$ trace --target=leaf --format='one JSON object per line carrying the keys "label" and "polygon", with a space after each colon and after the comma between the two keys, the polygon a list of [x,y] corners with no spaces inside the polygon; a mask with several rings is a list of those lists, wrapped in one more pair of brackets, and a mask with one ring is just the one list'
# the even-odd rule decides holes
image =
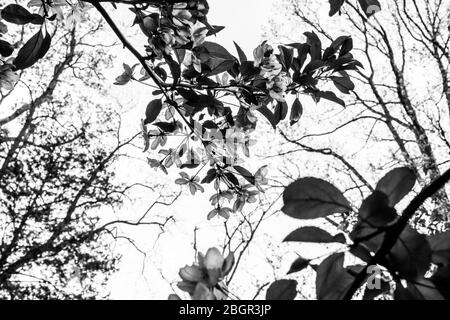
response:
{"label": "leaf", "polygon": [[320,68],[325,66],[325,63],[321,60],[311,60],[311,62],[307,65],[305,67],[303,71],[303,73],[310,73]]}
{"label": "leaf", "polygon": [[246,169],[240,166],[234,166],[233,168],[245,179],[251,184],[255,185],[255,178],[253,174]]}
{"label": "leaf", "polygon": [[[8,28],[7,25],[6,25],[2,22],[0,21],[0,34],[6,34],[8,32]],[[1,10],[0,12],[0,18],[1,16]],[[1,17],[0,19],[1,20]]]}
{"label": "leaf", "polygon": [[310,46],[310,50],[311,60],[321,60],[322,56],[322,46],[321,41],[317,35],[313,32],[305,32],[304,34],[307,38],[307,42]]}
{"label": "leaf", "polygon": [[183,62],[186,54],[186,49],[174,49],[174,52],[178,62],[180,65]]}
{"label": "leaf", "polygon": [[164,69],[159,66],[156,66],[154,69],[155,73],[163,80],[161,81],[166,81],[167,77],[167,73]]}
{"label": "leaf", "polygon": [[166,63],[167,63],[171,72],[173,80],[173,85],[177,84],[181,76],[181,69],[179,64],[169,55],[165,56]]}
{"label": "leaf", "polygon": [[394,292],[394,300],[423,300],[423,298],[418,291],[413,288],[413,287],[411,283],[407,283],[407,284],[406,288],[401,281],[396,281],[396,288]]}
{"label": "leaf", "polygon": [[374,193],[364,200],[359,211],[359,216],[365,221],[369,223],[374,226],[379,227],[385,226],[397,218],[396,210],[389,206],[389,199],[384,193],[379,191],[375,191]]}
{"label": "leaf", "polygon": [[159,128],[164,132],[166,133],[170,133],[176,130],[177,127],[176,126],[173,122],[155,122],[157,123],[153,123],[153,125]]}
{"label": "leaf", "polygon": [[38,14],[34,14],[30,13],[27,9],[19,5],[15,4],[10,4],[4,8],[1,12],[1,16],[5,21],[16,24],[20,25],[24,25],[30,23],[37,24],[41,24],[44,22],[44,18]]}
{"label": "leaf", "polygon": [[211,169],[209,170],[208,170],[207,174],[203,179],[201,182],[203,184],[207,184],[212,182],[213,181],[214,181],[217,176],[216,170],[215,169]]}
{"label": "leaf", "polygon": [[445,299],[450,300],[450,266],[445,266],[447,267],[442,267],[438,269],[436,273],[430,279],[434,285],[445,298]]}
{"label": "leaf", "polygon": [[211,96],[202,94],[203,95],[198,95],[196,94],[192,96],[185,103],[194,108],[194,113],[200,112],[201,111],[206,108],[209,110],[215,111],[215,110],[223,108],[223,103],[219,100]]}
{"label": "leaf", "polygon": [[329,215],[337,213],[343,213],[351,210],[349,202],[337,188],[331,184],[323,180],[314,178],[302,178],[293,183],[286,188],[283,194],[284,207],[282,209],[283,212],[289,216],[299,219],[314,219],[328,216]]}
{"label": "leaf", "polygon": [[355,85],[354,84],[349,78],[350,77],[331,77],[332,80],[334,84],[342,93],[347,94],[348,94],[355,89]]}
{"label": "leaf", "polygon": [[234,174],[230,172],[227,172],[223,174],[225,175],[225,176],[231,184],[235,186],[239,186],[239,182],[235,175]]}
{"label": "leaf", "polygon": [[301,257],[299,257],[293,262],[287,274],[290,274],[302,271],[303,270],[309,266],[310,260],[305,259]]}
{"label": "leaf", "polygon": [[384,234],[382,233],[375,234],[378,229],[372,226],[368,223],[363,221],[359,221],[355,226],[350,235],[350,239],[354,242],[360,242],[362,238],[366,238],[370,236],[370,238],[362,242],[365,247],[359,246],[357,253],[360,253],[357,256],[363,260],[369,254],[365,248],[366,246],[371,252],[376,252],[380,247],[384,239]]}
{"label": "leaf", "polygon": [[342,99],[338,98],[334,92],[330,91],[317,91],[315,94],[316,97],[325,99],[336,103],[344,107],[345,107],[345,103]]}
{"label": "leaf", "polygon": [[218,125],[213,121],[212,120],[208,120],[204,122],[203,123],[203,128],[208,129],[219,129]]}
{"label": "leaf", "polygon": [[333,47],[330,47],[326,48],[323,54],[323,61],[330,61],[328,60],[334,61],[336,57],[335,56],[336,52],[334,48]]}
{"label": "leaf", "polygon": [[329,243],[340,242],[336,240],[342,240],[342,239],[334,237],[327,232],[319,228],[315,227],[303,227],[294,231],[287,236],[284,240],[284,242],[298,242],[321,243]]}
{"label": "leaf", "polygon": [[210,76],[218,74],[223,72],[228,71],[234,67],[237,63],[237,59],[232,55],[222,46],[216,43],[206,41],[201,45],[193,49],[194,54],[200,59],[201,63],[209,67],[210,71],[205,74],[205,76]]}
{"label": "leaf", "polygon": [[237,43],[233,41],[234,44],[238,53],[239,59],[241,63],[245,61],[249,61],[248,60],[244,52],[241,48]]}
{"label": "leaf", "polygon": [[162,103],[161,99],[154,99],[156,100],[152,100],[147,106],[146,111],[146,117],[144,123],[145,124],[149,124],[155,121],[160,113],[162,108]]}
{"label": "leaf", "polygon": [[292,48],[288,48],[284,46],[280,46],[277,48],[279,48],[281,59],[281,61],[287,71],[289,70],[292,64],[294,55],[294,52]]}
{"label": "leaf", "polygon": [[199,163],[185,163],[181,165],[180,168],[180,169],[184,169],[185,168],[190,169],[197,168],[199,165]]}
{"label": "leaf", "polygon": [[266,106],[262,106],[257,109],[258,113],[259,112],[267,119],[274,129],[276,128],[277,124],[278,124],[274,115]]}
{"label": "leaf", "polygon": [[251,104],[258,105],[258,101],[256,97],[250,90],[244,89],[241,92],[243,96],[243,97],[247,103]]}
{"label": "leaf", "polygon": [[350,36],[349,38],[344,41],[343,41],[340,52],[339,56],[342,57],[347,55],[353,48],[353,40]]}
{"label": "leaf", "polygon": [[7,57],[11,55],[13,53],[14,49],[14,48],[9,42],[0,39],[0,55],[4,56],[2,57]]}
{"label": "leaf", "polygon": [[364,69],[363,65],[358,61],[351,58],[340,58],[333,62],[334,65],[341,65],[339,66],[334,68],[335,73],[336,72],[350,70],[356,70],[354,71],[360,70],[357,68],[360,68]]}
{"label": "leaf", "polygon": [[243,61],[245,62],[241,62],[241,65],[239,70],[244,80],[247,80],[255,76],[260,72],[259,68],[255,67],[253,62],[251,61]]}
{"label": "leaf", "polygon": [[[422,277],[414,280],[414,282],[407,281],[405,288],[400,281],[396,281],[396,288],[394,292],[394,299],[397,300],[443,300],[445,295],[441,293],[443,292],[431,281]],[[446,288],[442,288],[444,292],[449,289],[447,284]]]}
{"label": "leaf", "polygon": [[215,26],[210,26],[211,28],[210,27],[206,35],[206,36],[210,36],[215,35],[221,31],[226,27],[222,26],[219,26],[213,25]]}
{"label": "leaf", "polygon": [[160,18],[159,13],[150,13],[152,14],[142,17],[138,15],[137,14],[135,22],[139,22],[139,25],[142,31],[147,37],[151,37],[153,32],[154,32],[159,28],[160,24],[159,22]]}
{"label": "leaf", "polygon": [[390,290],[390,284],[388,281],[384,281],[380,276],[378,280],[380,285],[379,288],[370,288],[366,286],[364,294],[362,299],[365,300],[373,300],[380,295],[388,293]]}
{"label": "leaf", "polygon": [[18,70],[27,68],[31,66],[45,55],[49,48],[50,47],[51,39],[50,35],[45,31],[45,37],[40,29],[36,34],[31,37],[19,51],[13,63]]}
{"label": "leaf", "polygon": [[123,64],[124,72],[119,76],[116,78],[114,84],[117,85],[124,85],[128,83],[132,79],[133,75],[134,67],[132,69],[128,64],[124,63]]}
{"label": "leaf", "polygon": [[144,120],[141,120],[141,124],[142,134],[144,141],[144,148],[143,152],[145,152],[149,149],[150,145],[150,140],[149,133],[148,135],[147,129],[144,123]]}
{"label": "leaf", "polygon": [[177,91],[178,94],[182,96],[182,97],[188,101],[194,100],[197,99],[198,95],[194,90],[190,89],[178,88]]}
{"label": "leaf", "polygon": [[216,61],[220,61],[221,62],[211,69],[211,71],[206,73],[205,76],[211,76],[222,73],[223,72],[229,71],[236,63],[236,61],[234,60],[223,60],[219,59]]}
{"label": "leaf", "polygon": [[225,259],[225,260],[222,267],[222,271],[225,275],[229,273],[231,270],[235,262],[235,257],[233,252],[229,252],[229,253]]}
{"label": "leaf", "polygon": [[347,241],[345,235],[342,233],[340,233],[338,234],[334,236],[333,235],[334,242],[345,244],[347,243]]}
{"label": "leaf", "polygon": [[229,53],[224,47],[216,43],[207,41],[202,44],[202,45],[197,48],[201,48],[207,51],[208,56],[213,57],[221,58],[225,60],[235,60],[234,56]]}
{"label": "leaf", "polygon": [[394,169],[385,175],[378,183],[376,187],[376,190],[380,191],[387,195],[389,199],[389,205],[393,207],[405,196],[412,190],[416,182],[416,177],[414,173],[411,169],[406,167]]}
{"label": "leaf", "polygon": [[290,119],[290,124],[291,126],[298,122],[300,119],[303,113],[303,107],[299,99],[297,98],[296,98],[291,108]]}
{"label": "leaf", "polygon": [[298,52],[298,56],[297,58],[299,65],[299,70],[302,68],[306,61],[308,57],[308,55],[310,48],[308,44],[304,43],[305,44],[300,44],[300,45],[296,47]]}
{"label": "leaf", "polygon": [[396,270],[401,278],[409,280],[413,280],[420,276],[422,276],[428,271],[431,260],[431,249],[429,244],[424,235],[420,234],[409,226],[407,226],[403,231],[395,244],[387,256],[387,259],[389,270]]}
{"label": "leaf", "polygon": [[279,280],[272,283],[268,289],[266,295],[266,300],[294,300],[297,294],[297,281],[293,280]]}
{"label": "leaf", "polygon": [[349,41],[347,40],[351,38],[350,36],[340,36],[334,40],[330,46],[331,47],[336,51],[337,50],[342,46],[344,42]]}
{"label": "leaf", "polygon": [[278,123],[286,118],[288,110],[288,106],[286,102],[278,102],[274,110],[274,114],[276,123],[278,124]]}
{"label": "leaf", "polygon": [[330,4],[330,9],[329,16],[333,16],[334,15],[338,12],[340,11],[340,9],[344,3],[346,1],[344,0],[329,0]]}
{"label": "leaf", "polygon": [[323,261],[317,268],[316,285],[317,300],[338,300],[342,299],[354,280],[353,276],[349,274],[347,270],[343,268],[344,258],[344,253],[338,253],[330,256]]}
{"label": "leaf", "polygon": [[369,249],[368,251],[364,246],[360,245],[356,246],[352,246],[350,250],[350,253],[354,255],[356,257],[360,259],[365,262],[369,262],[372,258],[372,254],[371,256]]}
{"label": "leaf", "polygon": [[427,237],[428,242],[429,242],[432,253],[432,259],[434,263],[438,263],[446,266],[450,264],[450,231],[433,235]]}
{"label": "leaf", "polygon": [[381,5],[378,0],[358,0],[360,4],[360,5],[367,17],[369,17],[378,12],[381,10]]}
{"label": "leaf", "polygon": [[196,77],[197,83],[198,85],[202,85],[211,87],[212,88],[220,85],[218,83],[211,79],[203,75]]}

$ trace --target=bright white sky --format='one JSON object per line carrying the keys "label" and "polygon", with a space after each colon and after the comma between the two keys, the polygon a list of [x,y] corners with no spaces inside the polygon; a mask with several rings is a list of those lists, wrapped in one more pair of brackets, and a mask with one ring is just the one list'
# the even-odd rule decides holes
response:
{"label": "bright white sky", "polygon": [[210,23],[227,27],[217,35],[216,42],[220,43],[230,50],[234,50],[233,40],[237,42],[250,58],[253,49],[261,39],[262,30],[262,26],[267,25],[268,21],[272,16],[274,9],[275,0],[244,0],[246,1],[232,0],[225,1],[217,0],[209,0],[210,12],[208,16]]}

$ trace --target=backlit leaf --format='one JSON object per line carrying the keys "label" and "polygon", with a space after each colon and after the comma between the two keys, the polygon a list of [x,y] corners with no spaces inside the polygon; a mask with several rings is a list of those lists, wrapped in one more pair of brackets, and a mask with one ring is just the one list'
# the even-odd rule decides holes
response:
{"label": "backlit leaf", "polygon": [[42,30],[39,30],[36,34],[31,37],[19,51],[13,63],[18,70],[27,68],[31,66],[45,55],[49,48],[50,47],[51,39],[50,35],[46,32],[43,34]]}
{"label": "backlit leaf", "polygon": [[293,280],[278,280],[271,284],[267,291],[266,296],[266,300],[292,300],[296,298],[297,292],[296,288],[297,286],[297,281]]}
{"label": "backlit leaf", "polygon": [[146,111],[146,117],[144,122],[145,124],[149,124],[155,121],[160,113],[160,112],[162,108],[162,103],[161,99],[154,99],[156,100],[152,100],[147,106]]}
{"label": "backlit leaf", "polygon": [[15,4],[10,4],[5,7],[1,12],[1,16],[5,21],[16,24],[21,25],[30,23],[37,24],[41,24],[44,22],[44,18],[38,14],[34,14],[30,13],[27,9],[19,5]]}
{"label": "backlit leaf", "polygon": [[315,178],[302,178],[293,183],[286,188],[283,194],[284,207],[282,208],[283,212],[292,217],[299,219],[314,219],[328,216],[335,213],[343,213],[350,210],[350,204],[341,192],[333,185],[323,180]]}
{"label": "backlit leaf", "polygon": [[389,199],[389,205],[394,206],[405,196],[412,190],[416,182],[416,177],[414,173],[411,169],[406,167],[394,169],[386,174],[378,183],[376,187],[376,190],[380,191],[387,195]]}
{"label": "backlit leaf", "polygon": [[300,257],[296,259],[292,264],[289,271],[288,270],[288,274],[290,274],[302,271],[303,270],[309,266],[310,260],[305,259],[301,257]]}
{"label": "backlit leaf", "polygon": [[338,300],[342,299],[353,282],[355,278],[343,267],[344,259],[344,253],[338,253],[330,256],[323,261],[317,268],[316,285],[316,289],[317,299],[322,300]]}
{"label": "backlit leaf", "polygon": [[303,227],[294,231],[287,236],[284,240],[286,242],[300,242],[323,243],[329,243],[338,242],[338,240],[343,240],[338,238],[334,237],[326,231],[316,227]]}

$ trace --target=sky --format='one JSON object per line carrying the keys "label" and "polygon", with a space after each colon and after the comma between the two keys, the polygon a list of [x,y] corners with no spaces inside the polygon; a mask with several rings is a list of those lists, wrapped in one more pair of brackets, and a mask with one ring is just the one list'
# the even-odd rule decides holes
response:
{"label": "sky", "polygon": [[220,43],[230,50],[234,50],[233,41],[236,41],[247,54],[250,57],[251,53],[261,40],[262,28],[267,25],[268,21],[272,16],[274,8],[275,0],[247,0],[243,1],[235,0],[224,1],[216,0],[209,1],[210,7],[210,11],[208,15],[208,20],[213,24],[227,27],[217,35],[216,42]]}

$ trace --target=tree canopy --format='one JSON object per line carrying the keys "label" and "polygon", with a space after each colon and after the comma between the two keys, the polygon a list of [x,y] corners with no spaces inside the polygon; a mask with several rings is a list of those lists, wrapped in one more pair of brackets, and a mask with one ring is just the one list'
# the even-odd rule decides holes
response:
{"label": "tree canopy", "polygon": [[[33,0],[2,5],[0,25],[0,86],[3,103],[13,92],[29,90],[30,100],[20,100],[8,116],[0,119],[0,198],[2,241],[0,247],[0,295],[10,298],[95,298],[100,293],[98,288],[115,269],[117,258],[109,249],[107,237],[118,238],[115,227],[120,224],[165,226],[172,218],[149,222],[144,220],[146,214],[136,221],[113,220],[105,223],[92,210],[101,206],[120,207],[130,188],[115,181],[114,163],[125,148],[140,139],[146,162],[162,176],[175,171],[179,176],[172,182],[191,194],[194,202],[199,193],[209,192],[210,211],[205,213],[205,219],[224,223],[226,241],[221,250],[214,244],[203,254],[198,252],[194,263],[180,269],[178,288],[193,300],[236,299],[229,286],[254,235],[270,210],[275,207],[292,219],[317,223],[301,226],[284,238],[290,243],[336,244],[338,249],[312,259],[298,255],[288,271],[289,277],[260,286],[269,300],[291,300],[296,298],[299,285],[295,275],[310,268],[315,274],[315,290],[317,299],[373,299],[380,296],[396,299],[448,299],[450,275],[448,264],[449,249],[448,212],[450,204],[445,187],[450,179],[449,162],[448,118],[442,126],[441,115],[450,112],[448,25],[444,21],[450,10],[442,1],[385,4],[376,0],[330,0],[325,9],[329,19],[339,19],[349,28],[339,34],[312,14],[301,1],[285,0],[287,13],[302,23],[303,30],[296,38],[274,47],[268,40],[255,44],[253,52],[245,52],[236,41],[232,52],[213,40],[225,27],[208,20],[209,6],[207,0],[104,0],[100,1]],[[66,72],[73,72],[65,81],[80,81],[72,85],[103,92],[101,71],[112,61],[104,45],[87,45],[83,38],[100,31],[102,23],[135,59],[134,63],[122,63],[124,69],[115,79],[114,86],[142,85],[151,95],[140,120],[135,121],[140,132],[124,139],[120,134],[120,118],[87,95],[54,94]],[[291,148],[283,155],[300,151],[334,158],[355,186],[343,191],[325,175],[320,178],[302,174],[298,177],[290,176],[277,186],[273,184],[268,165],[255,163],[250,156],[260,126],[267,126]],[[306,144],[309,137],[330,135],[361,120],[376,120],[366,140],[372,137],[375,126],[382,122],[385,129],[376,139],[385,139],[395,146],[395,154],[373,184],[348,159],[330,146],[317,147]],[[326,133],[296,136],[309,99],[319,104],[315,113],[321,118],[321,104],[325,102],[336,110],[353,113],[338,127]],[[422,48],[435,65],[439,81],[420,100],[411,92],[415,89],[407,74],[407,67],[414,62],[410,55]],[[132,40],[117,22],[113,12],[132,12],[132,18],[128,23],[145,42]],[[72,280],[67,273],[84,278],[77,295],[63,288]],[[36,285],[21,281],[25,277],[34,277],[47,272],[52,275]],[[263,207],[261,216],[253,222],[246,215],[246,208]],[[239,232],[243,236],[243,225],[248,225],[249,236],[233,249],[231,245]],[[90,122],[85,104],[96,104],[97,120]],[[262,201],[264,194],[281,187],[282,191],[267,204]],[[27,75],[41,82],[20,88],[20,84]],[[394,34],[381,19],[387,15],[397,30]],[[238,221],[233,233],[228,228],[228,221]],[[353,190],[359,192],[358,198],[347,194]],[[102,20],[96,25],[87,16]],[[168,299],[180,299],[181,294],[174,294]],[[81,119],[77,124],[72,121],[76,115]],[[427,102],[431,110],[421,108]],[[332,225],[333,233],[325,225]]]}

